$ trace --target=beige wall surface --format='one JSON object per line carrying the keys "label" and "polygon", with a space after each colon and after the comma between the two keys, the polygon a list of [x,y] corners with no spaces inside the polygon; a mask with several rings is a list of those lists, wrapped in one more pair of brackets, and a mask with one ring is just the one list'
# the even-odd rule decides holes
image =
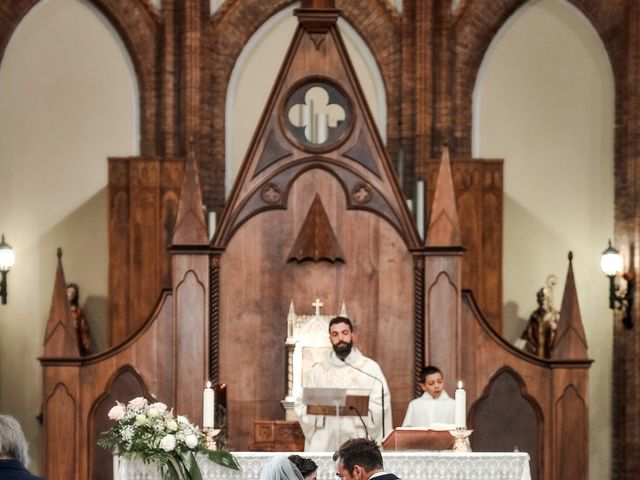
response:
{"label": "beige wall surface", "polygon": [[44,328],[48,318],[56,265],[56,248],[62,247],[66,279],[80,284],[80,302],[90,323],[94,348],[104,348],[106,340],[107,250],[107,157],[138,154],[138,104],[136,80],[125,50],[111,27],[91,5],[80,0],[48,0],[37,5],[18,26],[0,63],[0,177],[2,181],[2,207],[0,211],[0,229],[16,253],[16,262],[8,277],[8,304],[0,307],[0,412],[13,415],[19,419],[31,444],[32,471],[41,472],[41,428],[36,419],[41,407],[41,371],[37,359],[42,353]]}
{"label": "beige wall surface", "polygon": [[610,476],[611,446],[611,413],[612,315],[608,307],[608,281],[599,268],[600,255],[613,231],[614,192],[613,173],[614,86],[612,73],[604,47],[595,31],[580,12],[563,0],[544,0],[529,3],[520,9],[498,34],[484,59],[474,95],[474,156],[486,158],[504,158],[504,314],[505,336],[512,341],[521,334],[531,313],[536,307],[536,291],[544,286],[547,275],[554,274],[558,277],[553,303],[560,309],[567,268],[567,251],[574,252],[574,271],[580,307],[591,358],[595,360],[590,372],[590,479],[604,479]]}

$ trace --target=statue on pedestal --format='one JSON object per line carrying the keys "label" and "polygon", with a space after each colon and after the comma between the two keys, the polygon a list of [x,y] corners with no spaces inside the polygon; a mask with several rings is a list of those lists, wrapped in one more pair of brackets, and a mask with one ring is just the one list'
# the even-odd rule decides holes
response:
{"label": "statue on pedestal", "polygon": [[73,325],[76,332],[79,350],[81,355],[87,355],[89,352],[90,342],[89,327],[85,316],[83,310],[79,305],[79,286],[75,283],[68,283],[66,286],[67,296],[69,301],[71,317]]}

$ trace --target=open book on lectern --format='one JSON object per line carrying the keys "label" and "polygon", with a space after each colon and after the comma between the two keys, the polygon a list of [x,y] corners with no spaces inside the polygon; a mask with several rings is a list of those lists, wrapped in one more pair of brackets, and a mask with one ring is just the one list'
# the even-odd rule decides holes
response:
{"label": "open book on lectern", "polygon": [[330,416],[358,416],[363,417],[368,415],[369,407],[369,395],[370,391],[368,389],[324,388],[313,388],[305,387],[303,390],[302,400],[307,406],[307,414]]}

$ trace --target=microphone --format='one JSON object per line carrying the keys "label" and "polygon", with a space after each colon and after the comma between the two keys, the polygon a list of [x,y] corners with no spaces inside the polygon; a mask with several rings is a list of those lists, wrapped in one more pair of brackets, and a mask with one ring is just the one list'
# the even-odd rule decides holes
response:
{"label": "microphone", "polygon": [[366,438],[368,439],[370,438],[369,435],[368,429],[359,411],[355,406],[351,405],[347,408],[350,410],[355,411],[363,426],[365,430]]}
{"label": "microphone", "polygon": [[382,427],[383,439],[386,435],[385,426],[385,395],[384,384],[381,379],[349,363],[345,359],[341,359],[344,364],[372,378],[380,383],[382,396],[381,398],[382,414]]}

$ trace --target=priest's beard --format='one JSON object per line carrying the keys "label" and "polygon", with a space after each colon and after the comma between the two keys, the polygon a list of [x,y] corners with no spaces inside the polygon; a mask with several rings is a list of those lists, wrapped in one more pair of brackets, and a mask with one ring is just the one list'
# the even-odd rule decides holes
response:
{"label": "priest's beard", "polygon": [[340,342],[337,344],[333,345],[333,349],[337,356],[339,358],[344,361],[351,351],[353,346],[352,342]]}

